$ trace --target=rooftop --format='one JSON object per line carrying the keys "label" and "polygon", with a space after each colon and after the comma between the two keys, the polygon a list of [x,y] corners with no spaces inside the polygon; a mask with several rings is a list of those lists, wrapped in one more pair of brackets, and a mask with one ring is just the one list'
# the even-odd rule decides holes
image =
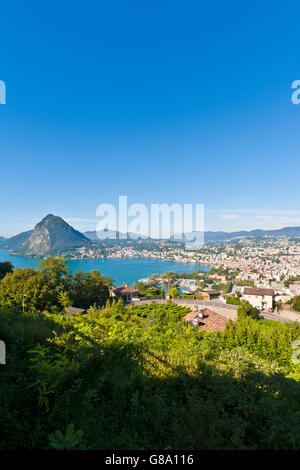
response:
{"label": "rooftop", "polygon": [[270,288],[255,288],[245,287],[244,290],[244,294],[248,295],[265,296],[274,296],[274,290]]}
{"label": "rooftop", "polygon": [[67,316],[72,316],[78,314],[82,314],[86,312],[84,309],[72,307],[69,307],[65,314]]}
{"label": "rooftop", "polygon": [[122,295],[131,294],[137,294],[138,292],[138,290],[129,286],[128,284],[124,284],[126,285],[118,286],[116,287],[111,289],[111,293],[122,296]]}
{"label": "rooftop", "polygon": [[[223,331],[226,325],[230,319],[219,314],[209,309],[206,308],[201,310],[204,316],[203,318],[199,318],[197,323],[200,328],[204,330],[215,331]],[[195,311],[187,314],[184,318],[185,321],[189,323],[197,319],[199,315],[200,311]]]}

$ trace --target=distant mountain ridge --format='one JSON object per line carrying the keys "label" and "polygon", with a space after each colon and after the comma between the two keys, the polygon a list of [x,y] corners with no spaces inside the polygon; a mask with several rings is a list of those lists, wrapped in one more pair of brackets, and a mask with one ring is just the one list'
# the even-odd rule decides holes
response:
{"label": "distant mountain ridge", "polygon": [[[8,239],[0,236],[0,248],[12,251],[16,254],[26,256],[37,256],[60,255],[76,248],[87,246],[97,243],[103,242],[107,244],[118,244],[122,247],[125,242],[124,239],[120,238],[120,233],[116,231],[116,238],[112,239],[107,238],[114,234],[112,230],[101,230],[99,239],[96,231],[88,231],[83,234],[72,227],[60,217],[49,214],[39,223],[35,226],[34,230],[23,232]],[[246,238],[261,239],[265,237],[270,237],[274,238],[283,237],[291,237],[300,238],[300,226],[269,230],[260,230],[228,232],[220,231],[216,232],[208,231],[204,233],[204,239],[205,243],[223,243],[232,241],[236,239]],[[140,239],[145,240],[146,236],[141,236],[137,234],[129,233],[127,240],[135,240],[137,244]],[[171,238],[172,241],[186,243],[190,238],[191,234],[187,234],[180,240],[176,240],[176,236]],[[155,243],[156,239],[151,241]]]}
{"label": "distant mountain ridge", "polygon": [[0,249],[4,243],[5,243],[7,239],[4,237],[0,236]]}
{"label": "distant mountain ridge", "polygon": [[[226,232],[224,231],[208,231],[204,232],[204,239],[205,243],[216,242],[223,242],[241,238],[257,238],[272,237],[276,238],[281,237],[300,237],[300,225],[295,227],[284,227],[286,228],[268,230],[258,229],[247,231]],[[110,230],[103,230],[100,232],[100,238],[97,237],[97,232],[95,231],[84,232],[84,235],[91,240],[97,241],[106,239],[105,235],[109,236],[114,232]],[[176,235],[171,237],[170,239],[175,241],[184,243],[190,239],[195,232],[182,235],[182,239],[176,239]],[[139,238],[146,239],[145,235],[140,235],[132,233],[128,233],[128,238],[137,240]],[[116,240],[120,239],[120,233],[116,231]]]}
{"label": "distant mountain ridge", "polygon": [[225,232],[221,231],[218,232],[208,231],[204,233],[204,239],[205,243],[214,242],[221,242],[230,241],[235,239],[246,238],[259,238],[270,237],[274,238],[285,237],[300,237],[300,225],[295,227],[287,227],[279,229],[265,230],[259,229],[248,231]]}
{"label": "distant mountain ridge", "polygon": [[[103,229],[105,230],[97,231],[91,231],[83,232],[84,235],[89,239],[95,241],[102,241],[120,239],[120,240],[124,239],[125,234],[117,231],[115,231],[108,229]],[[146,236],[134,233],[128,232],[128,238],[137,240],[138,239],[144,239],[148,238]]]}
{"label": "distant mountain ridge", "polygon": [[[205,243],[220,242],[230,241],[235,239],[246,238],[257,238],[272,237],[276,238],[281,237],[300,237],[300,225],[295,227],[284,227],[286,228],[268,230],[258,229],[247,231],[226,232],[224,231],[208,231],[204,232],[204,239]],[[97,235],[97,231],[92,231],[84,232],[84,235],[89,239],[95,241],[104,241],[115,232],[106,229],[99,232],[100,238]],[[195,233],[191,233],[183,235],[182,239],[176,240],[176,235],[169,238],[174,241],[185,243]],[[146,236],[133,233],[128,233],[128,239],[136,240],[141,239],[147,239]],[[122,240],[119,232],[116,232],[116,238],[110,241],[115,241]]]}
{"label": "distant mountain ridge", "polygon": [[30,231],[23,232],[10,238],[6,240],[5,241],[1,248],[10,250],[14,250],[19,248],[29,237],[33,231],[34,230],[30,230]]}

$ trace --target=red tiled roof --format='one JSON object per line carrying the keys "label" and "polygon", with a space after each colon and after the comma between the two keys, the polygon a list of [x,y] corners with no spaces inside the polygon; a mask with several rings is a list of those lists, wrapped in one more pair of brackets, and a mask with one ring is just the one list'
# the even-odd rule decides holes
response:
{"label": "red tiled roof", "polygon": [[138,290],[133,288],[129,286],[119,286],[112,289],[111,288],[111,292],[115,294],[116,295],[120,295],[120,296],[133,293],[138,293]]}
{"label": "red tiled roof", "polygon": [[199,312],[195,311],[193,312],[191,312],[186,315],[185,314],[184,320],[188,322],[192,321],[193,319],[199,315]]}
{"label": "red tiled roof", "polygon": [[212,289],[210,290],[204,290],[196,292],[195,295],[210,295],[208,296],[216,295],[220,295],[221,292],[217,290]]}
{"label": "red tiled roof", "polygon": [[[214,331],[223,331],[226,325],[230,319],[219,314],[207,308],[202,310],[203,314],[204,314],[204,318],[199,318],[198,325],[201,329],[205,330]],[[199,314],[199,312],[195,311],[187,314],[184,318],[185,321],[191,323]]]}
{"label": "red tiled roof", "polygon": [[223,331],[226,325],[230,320],[230,319],[219,314],[211,310],[207,309],[206,309],[202,312],[204,312],[204,319],[201,319],[200,322],[199,326],[204,330],[217,331]]}
{"label": "red tiled roof", "polygon": [[274,294],[274,290],[270,288],[255,288],[245,287],[244,290],[244,294],[249,295],[254,295],[261,296],[266,295],[273,296]]}

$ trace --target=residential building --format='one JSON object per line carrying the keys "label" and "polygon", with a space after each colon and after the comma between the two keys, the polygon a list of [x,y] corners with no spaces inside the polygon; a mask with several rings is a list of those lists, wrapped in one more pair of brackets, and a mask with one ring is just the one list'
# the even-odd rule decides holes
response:
{"label": "residential building", "polygon": [[205,308],[188,313],[184,318],[184,321],[188,323],[192,326],[199,326],[202,330],[219,331],[223,331],[226,325],[230,320],[230,319],[219,314],[209,309]]}
{"label": "residential building", "polygon": [[259,288],[245,287],[243,293],[242,299],[247,301],[253,306],[261,310],[274,310],[274,296],[275,298],[274,290],[270,288]]}
{"label": "residential building", "polygon": [[207,289],[200,292],[196,292],[195,294],[197,297],[201,297],[205,299],[206,300],[215,300],[219,298],[221,293],[220,291],[211,289]]}
{"label": "residential building", "polygon": [[121,286],[118,286],[110,290],[110,293],[112,297],[116,299],[120,299],[120,298],[125,302],[123,303],[128,303],[133,299],[138,297],[138,290],[129,286],[130,285],[125,283]]}

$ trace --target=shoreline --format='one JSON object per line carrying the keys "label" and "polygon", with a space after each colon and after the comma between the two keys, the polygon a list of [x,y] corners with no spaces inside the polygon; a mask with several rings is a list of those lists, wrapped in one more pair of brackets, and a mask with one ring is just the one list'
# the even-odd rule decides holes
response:
{"label": "shoreline", "polygon": [[164,258],[153,256],[126,256],[116,257],[112,256],[90,257],[66,257],[62,255],[49,255],[41,257],[37,256],[25,256],[21,254],[15,253],[5,249],[1,249],[0,246],[0,251],[7,251],[9,254],[11,256],[30,259],[35,260],[44,260],[52,256],[61,258],[67,261],[84,261],[110,259],[118,260],[123,259],[141,259],[145,260],[147,259],[151,260],[168,261],[176,263],[185,264],[191,264],[206,265],[213,266],[212,262],[204,261],[200,261],[202,262],[192,260],[188,260],[184,261],[180,260],[176,260],[169,258]]}
{"label": "shoreline", "polygon": [[[89,272],[95,270],[99,271],[102,275],[110,276],[116,281],[116,285],[120,285],[125,282],[131,284],[143,278],[146,278],[154,274],[162,274],[168,271],[177,272],[182,272],[191,273],[199,270],[200,274],[209,271],[210,265],[202,263],[196,263],[177,261],[167,259],[144,257],[123,257],[121,258],[107,257],[95,258],[65,259],[70,272],[74,272],[78,271]],[[6,250],[0,250],[0,261],[10,261],[15,268],[23,269],[26,268],[39,269],[39,263],[44,259],[30,257],[14,256]]]}

